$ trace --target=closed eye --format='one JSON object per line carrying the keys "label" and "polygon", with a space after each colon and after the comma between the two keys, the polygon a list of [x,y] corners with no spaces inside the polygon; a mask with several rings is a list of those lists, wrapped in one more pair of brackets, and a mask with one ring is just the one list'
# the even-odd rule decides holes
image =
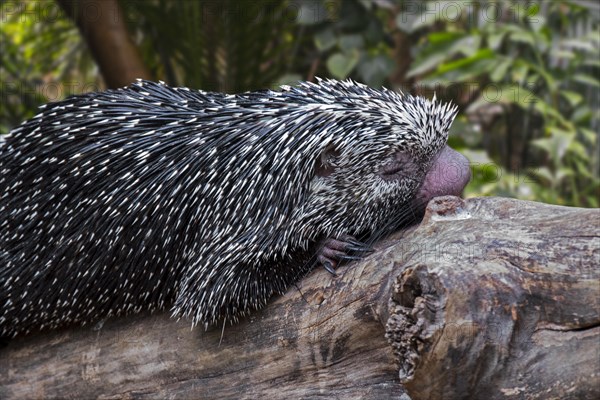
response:
{"label": "closed eye", "polygon": [[387,178],[391,179],[396,175],[397,175],[401,172],[402,172],[405,167],[405,163],[397,161],[395,161],[385,165],[380,169],[379,173],[382,178],[387,179]]}
{"label": "closed eye", "polygon": [[414,161],[412,156],[404,152],[396,152],[389,156],[386,161],[379,169],[378,174],[383,180],[390,181],[398,181],[410,177],[417,177],[418,173],[418,169]]}
{"label": "closed eye", "polygon": [[401,171],[403,167],[404,169],[404,163],[402,163],[397,161],[385,165],[381,168],[380,173],[383,175],[392,175],[396,174]]}

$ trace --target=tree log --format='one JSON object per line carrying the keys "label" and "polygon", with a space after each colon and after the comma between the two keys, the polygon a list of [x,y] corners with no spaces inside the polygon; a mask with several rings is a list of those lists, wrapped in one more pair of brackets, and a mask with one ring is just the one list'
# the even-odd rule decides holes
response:
{"label": "tree log", "polygon": [[525,399],[596,399],[600,397],[600,276],[598,267],[600,258],[600,211],[542,205],[537,203],[502,199],[469,201],[463,209],[454,199],[430,203],[430,217],[436,223],[427,223],[401,244],[405,249],[398,252],[409,256],[393,286],[386,334],[394,348],[400,367],[400,378],[413,400],[449,398]]}
{"label": "tree log", "polygon": [[562,207],[498,198],[461,199],[443,196],[430,202],[423,223],[375,245],[377,251],[362,261],[340,267],[336,278],[319,268],[265,308],[236,324],[207,330],[190,328],[189,321],[174,321],[165,313],[109,319],[92,327],[71,328],[15,339],[0,350],[0,399],[35,398],[261,398],[394,398],[407,399],[474,398],[499,399],[596,398],[600,396],[599,235],[600,211]]}

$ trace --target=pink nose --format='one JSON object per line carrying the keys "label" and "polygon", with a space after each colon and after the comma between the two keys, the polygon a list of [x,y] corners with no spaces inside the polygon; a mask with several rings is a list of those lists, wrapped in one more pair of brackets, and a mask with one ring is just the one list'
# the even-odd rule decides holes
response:
{"label": "pink nose", "polygon": [[471,178],[471,173],[468,160],[461,154],[452,149],[448,146],[445,146],[434,161],[433,165],[427,174],[419,191],[418,198],[427,202],[434,197],[445,195],[451,195],[460,196],[464,188]]}

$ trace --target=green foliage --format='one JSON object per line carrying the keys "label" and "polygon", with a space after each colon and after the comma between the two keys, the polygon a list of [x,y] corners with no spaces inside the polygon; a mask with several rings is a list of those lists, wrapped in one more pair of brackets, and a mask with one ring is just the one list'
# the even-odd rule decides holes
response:
{"label": "green foliage", "polygon": [[371,1],[346,0],[335,2],[322,2],[308,1],[300,2],[299,14],[304,16],[298,22],[308,30],[313,39],[312,50],[309,57],[313,59],[313,65],[319,65],[325,64],[325,68],[320,68],[315,71],[317,75],[334,77],[338,79],[353,78],[374,87],[378,87],[385,83],[395,66],[391,56],[388,33],[384,28],[388,13]]}
{"label": "green foliage", "polygon": [[72,94],[87,91],[97,90],[100,86],[95,65],[81,40],[77,29],[63,14],[58,6],[52,2],[21,2],[0,2],[0,105],[0,134],[4,134],[24,120],[33,116],[40,104],[62,99]]}
{"label": "green foliage", "polygon": [[[398,34],[404,32],[409,41],[414,59],[407,77],[415,82],[414,93],[424,94],[423,85],[436,89],[438,97],[457,102],[462,110],[452,129],[450,143],[468,156],[473,164],[474,179],[466,190],[469,195],[504,195],[553,203],[598,207],[599,186],[600,64],[598,23],[579,2],[451,1],[408,2],[399,0],[191,1],[151,0],[121,2],[129,30],[154,78],[172,84],[219,91],[234,92],[271,87],[320,77],[352,78],[374,87],[399,85],[398,76],[391,80],[398,59],[393,47]],[[54,1],[1,2],[0,51],[0,135],[36,113],[37,105],[73,94],[102,88],[102,81],[79,33]]]}
{"label": "green foliage", "polygon": [[[501,173],[491,180],[479,166],[475,166],[475,178],[469,189],[475,194],[504,194],[519,197],[526,197],[550,203],[598,207],[599,190],[598,129],[600,118],[598,110],[599,66],[599,40],[598,21],[592,21],[584,8],[567,2],[522,3],[505,1],[492,3],[483,1],[474,3],[457,18],[441,18],[445,2],[437,2],[438,16],[425,12],[407,24],[407,15],[398,15],[398,27],[412,32],[426,27],[435,26],[416,47],[417,56],[408,76],[423,76],[422,83],[429,86],[471,85],[472,92],[463,122],[473,122],[469,116],[496,110],[497,118],[477,126],[462,125],[464,135],[478,134],[480,146],[486,147],[491,158],[485,159],[478,153],[477,158],[484,161],[481,165],[497,162],[509,173]],[[474,126],[486,132],[473,132]],[[504,153],[496,147],[500,143]],[[596,103],[595,107],[590,105],[590,100]],[[491,4],[495,13],[490,14]]]}
{"label": "green foliage", "polygon": [[145,62],[151,69],[156,77],[170,84],[232,93],[268,87],[286,71],[288,59],[292,51],[295,14],[290,15],[287,3],[268,0],[238,1],[231,0],[217,1],[179,1],[158,0],[154,1],[125,1],[121,2],[127,17],[127,21],[133,37],[137,38]]}

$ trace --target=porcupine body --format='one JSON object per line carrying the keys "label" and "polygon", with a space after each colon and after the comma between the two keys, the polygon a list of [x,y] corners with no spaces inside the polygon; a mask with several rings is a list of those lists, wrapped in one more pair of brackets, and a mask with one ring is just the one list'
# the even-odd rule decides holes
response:
{"label": "porcupine body", "polygon": [[40,113],[11,132],[0,149],[0,336],[9,336],[74,323],[85,324],[104,317],[147,309],[170,308],[175,316],[189,317],[194,324],[233,319],[265,304],[270,295],[283,292],[317,264],[316,249],[326,239],[379,231],[406,213],[433,162],[444,147],[455,108],[439,103],[386,90],[378,91],[353,82],[328,80],[268,91],[229,95],[170,87],[165,84],[141,81],[122,89],[81,95],[43,106]]}

